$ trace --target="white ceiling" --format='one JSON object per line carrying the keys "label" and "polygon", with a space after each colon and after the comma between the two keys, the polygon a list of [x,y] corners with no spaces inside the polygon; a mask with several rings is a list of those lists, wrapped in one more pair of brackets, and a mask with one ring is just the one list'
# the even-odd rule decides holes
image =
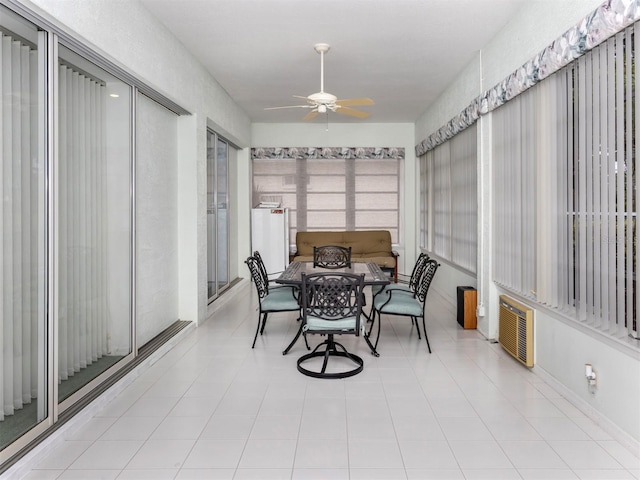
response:
{"label": "white ceiling", "polygon": [[[357,107],[372,113],[368,119],[362,120],[340,115],[332,121],[387,123],[414,122],[455,78],[481,48],[496,35],[523,4],[532,0],[141,0],[145,7],[166,26],[209,71],[229,94],[246,112],[253,122],[300,122],[308,110],[299,108],[265,111],[265,107],[305,104],[305,100],[295,99],[293,95],[305,96],[320,91],[320,56],[312,47],[317,43],[329,43],[332,49],[325,55],[325,90],[341,99],[367,97],[374,100],[375,106]],[[314,121],[324,121],[320,114]]]}

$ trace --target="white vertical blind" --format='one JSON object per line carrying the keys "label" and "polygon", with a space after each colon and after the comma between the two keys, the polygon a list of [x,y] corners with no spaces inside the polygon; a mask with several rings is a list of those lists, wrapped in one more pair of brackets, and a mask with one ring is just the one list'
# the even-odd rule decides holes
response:
{"label": "white vertical blind", "polygon": [[431,177],[428,171],[430,162],[433,155],[430,151],[419,158],[420,166],[420,235],[420,247],[426,250],[430,250],[430,246],[428,243],[428,233],[429,229],[428,212],[427,205],[431,202],[428,200],[428,194],[429,192],[427,179]]}
{"label": "white vertical blind", "polygon": [[433,210],[434,214],[433,225],[433,250],[435,254],[445,259],[451,259],[451,159],[450,142],[446,142],[435,149],[434,154],[433,197]]}
{"label": "white vertical blind", "polygon": [[421,246],[431,252],[470,272],[476,272],[477,266],[477,129],[475,124],[426,153],[421,159],[420,164],[421,187],[420,194],[421,222]]}
{"label": "white vertical blind", "polygon": [[263,201],[277,200],[290,211],[290,238],[295,239],[296,231],[331,230],[390,230],[393,243],[399,243],[400,158],[253,158],[253,204],[257,205]]}
{"label": "white vertical blind", "polygon": [[38,194],[39,177],[36,166],[37,144],[36,126],[37,118],[37,52],[14,38],[0,32],[0,94],[0,137],[2,157],[0,163],[0,197],[2,201],[0,209],[0,223],[2,230],[0,237],[0,256],[3,265],[0,281],[0,310],[2,317],[0,324],[0,342],[2,346],[0,357],[0,372],[2,376],[0,383],[0,421],[37,397],[38,390],[37,349],[39,306],[38,300],[39,230],[38,215],[40,198]]}
{"label": "white vertical blind", "polygon": [[451,141],[451,262],[471,272],[476,272],[477,264],[477,162],[477,129],[475,124],[454,137]]}
{"label": "white vertical blind", "polygon": [[108,266],[105,243],[106,235],[105,173],[104,108],[105,87],[98,81],[62,63],[59,68],[60,87],[59,91],[60,171],[60,216],[60,240],[59,381],[67,379],[108,353],[109,315],[107,304],[108,290],[107,286]]}
{"label": "white vertical blind", "polygon": [[636,26],[617,34],[561,71],[546,79],[493,112],[494,206],[494,280],[512,291],[569,314],[577,320],[613,336],[637,335],[637,316],[638,292],[635,281],[638,270],[636,217],[638,205],[636,179],[639,162],[634,147],[639,134],[634,73],[638,54]]}

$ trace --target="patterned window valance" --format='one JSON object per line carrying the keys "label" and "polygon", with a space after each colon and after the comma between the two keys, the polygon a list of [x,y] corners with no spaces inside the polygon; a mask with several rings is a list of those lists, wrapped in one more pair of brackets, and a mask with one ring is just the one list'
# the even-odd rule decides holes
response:
{"label": "patterned window valance", "polygon": [[490,112],[560,69],[613,35],[640,19],[640,0],[607,0],[598,8],[548,46],[535,57],[526,63],[501,82],[475,99],[467,108],[415,147],[416,156],[420,156],[444,142],[474,123],[480,116]]}
{"label": "patterned window valance", "polygon": [[316,158],[328,159],[332,158],[341,159],[405,159],[405,149],[400,147],[261,147],[251,149],[251,159],[263,159],[267,158],[280,159],[312,159]]}

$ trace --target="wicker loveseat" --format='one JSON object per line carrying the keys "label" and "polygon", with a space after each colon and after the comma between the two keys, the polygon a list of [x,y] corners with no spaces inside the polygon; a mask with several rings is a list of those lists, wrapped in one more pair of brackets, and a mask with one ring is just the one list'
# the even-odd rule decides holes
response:
{"label": "wicker loveseat", "polygon": [[376,262],[383,270],[392,274],[394,281],[397,281],[397,261],[398,253],[392,249],[391,236],[388,230],[368,230],[366,231],[328,231],[306,232],[297,232],[296,239],[296,246],[297,252],[292,261],[313,261],[313,246],[334,245],[351,247],[351,262]]}

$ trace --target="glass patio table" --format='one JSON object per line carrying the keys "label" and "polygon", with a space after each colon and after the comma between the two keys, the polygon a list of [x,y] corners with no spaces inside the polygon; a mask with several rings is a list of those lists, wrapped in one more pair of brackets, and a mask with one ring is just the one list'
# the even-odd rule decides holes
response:
{"label": "glass patio table", "polygon": [[301,281],[302,273],[307,274],[328,272],[339,273],[364,274],[364,285],[386,285],[390,283],[390,279],[388,275],[384,273],[376,263],[352,262],[351,267],[329,269],[320,267],[314,267],[312,262],[291,262],[283,273],[274,281],[279,284],[301,286]]}

